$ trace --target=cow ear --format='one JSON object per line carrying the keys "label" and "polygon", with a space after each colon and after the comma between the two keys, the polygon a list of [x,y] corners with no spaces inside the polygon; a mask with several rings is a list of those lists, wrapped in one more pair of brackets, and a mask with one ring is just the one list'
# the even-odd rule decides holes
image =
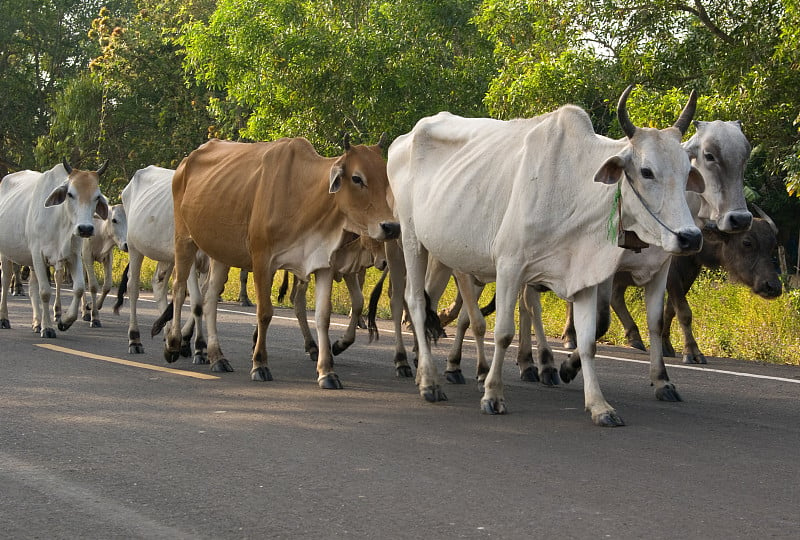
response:
{"label": "cow ear", "polygon": [[703,193],[705,190],[705,184],[704,179],[702,175],[699,170],[692,166],[688,177],[686,191],[692,191],[698,193]]}
{"label": "cow ear", "polygon": [[68,191],[68,183],[66,182],[61,185],[53,190],[50,194],[45,201],[44,206],[49,207],[62,204],[66,199]]}
{"label": "cow ear", "polygon": [[330,175],[329,193],[334,193],[338,192],[341,186],[341,179],[344,173],[344,169],[339,165],[335,165],[331,168]]}
{"label": "cow ear", "polygon": [[108,202],[105,196],[101,195],[98,200],[96,207],[95,212],[102,220],[108,220],[109,210]]}
{"label": "cow ear", "polygon": [[607,159],[595,174],[594,181],[609,185],[618,183],[624,171],[624,161],[622,157],[618,155],[614,155]]}

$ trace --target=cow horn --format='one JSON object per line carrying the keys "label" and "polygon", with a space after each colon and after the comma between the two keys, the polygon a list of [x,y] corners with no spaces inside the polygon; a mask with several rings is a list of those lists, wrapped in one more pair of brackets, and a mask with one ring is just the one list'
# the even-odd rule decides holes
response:
{"label": "cow horn", "polygon": [[108,166],[110,160],[106,159],[97,171],[98,176],[99,175],[102,175],[106,170]]}
{"label": "cow horn", "polygon": [[69,164],[66,158],[63,158],[63,166],[66,171],[68,175],[71,174],[73,169],[72,168]]}
{"label": "cow horn", "polygon": [[626,103],[629,95],[634,86],[635,85],[629,85],[622,94],[618,102],[617,114],[619,122],[626,136],[630,139],[634,136],[636,129],[635,125],[631,122],[627,112]]}
{"label": "cow horn", "polygon": [[682,135],[685,134],[695,113],[697,101],[697,94],[694,89],[690,94],[689,99],[681,114],[673,126],[680,130]]}
{"label": "cow horn", "polygon": [[767,222],[772,230],[777,236],[778,230],[776,225],[772,219],[756,204],[751,202],[750,204],[759,216]]}
{"label": "cow horn", "polygon": [[343,142],[343,147],[346,152],[350,149],[350,134],[345,132]]}
{"label": "cow horn", "polygon": [[386,132],[383,132],[381,135],[379,140],[377,144],[381,149],[385,149],[387,147],[388,141],[388,136]]}

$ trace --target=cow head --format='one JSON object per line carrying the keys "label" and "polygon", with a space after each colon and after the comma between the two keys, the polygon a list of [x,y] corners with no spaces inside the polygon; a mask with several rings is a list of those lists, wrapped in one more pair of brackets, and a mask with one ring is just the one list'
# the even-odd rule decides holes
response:
{"label": "cow head", "polygon": [[701,173],[705,182],[705,191],[701,194],[689,194],[688,198],[694,214],[703,222],[714,222],[720,231],[734,233],[749,229],[753,216],[747,209],[743,191],[745,167],[751,153],[751,146],[742,130],[740,121],[725,122],[718,120],[711,122],[694,121],[697,130],[696,134],[683,145],[693,164]]}
{"label": "cow head", "polygon": [[381,154],[379,146],[350,145],[347,135],[344,141],[345,153],[334,161],[330,171],[329,193],[334,194],[334,200],[337,207],[346,217],[348,230],[381,241],[398,238],[400,231],[399,224],[394,220],[393,213],[394,200],[388,182],[386,163]]}
{"label": "cow head", "polygon": [[644,242],[660,246],[669,253],[686,254],[697,252],[702,247],[702,233],[694,223],[684,194],[688,190],[702,192],[704,188],[703,178],[696,168],[691,166],[687,153],[681,146],[681,139],[688,127],[695,110],[697,96],[693,91],[677,122],[672,127],[661,129],[635,127],[627,115],[626,101],[633,86],[629,86],[623,93],[618,103],[618,117],[629,142],[622,151],[607,159],[595,174],[595,181],[610,184],[620,182],[621,206],[621,225],[623,229],[635,232]]}
{"label": "cow head", "polygon": [[732,281],[746,285],[756,294],[767,299],[777,298],[782,293],[782,285],[773,258],[777,243],[776,229],[773,223],[765,219],[754,219],[748,231],[731,234],[714,227],[704,228],[703,233],[708,245],[702,251],[713,250]]}
{"label": "cow head", "polygon": [[124,252],[128,252],[127,237],[127,219],[123,204],[117,204],[110,207],[109,218],[105,222],[108,228],[109,236],[113,241],[117,248]]}
{"label": "cow head", "polygon": [[63,165],[67,177],[63,183],[52,191],[45,201],[45,207],[65,205],[68,215],[72,217],[74,223],[73,234],[80,237],[92,237],[95,233],[95,228],[93,222],[93,217],[96,213],[102,220],[108,219],[109,209],[108,202],[105,196],[101,193],[99,185],[99,177],[105,170],[107,166],[107,161],[96,171],[89,171],[73,169],[64,158]]}

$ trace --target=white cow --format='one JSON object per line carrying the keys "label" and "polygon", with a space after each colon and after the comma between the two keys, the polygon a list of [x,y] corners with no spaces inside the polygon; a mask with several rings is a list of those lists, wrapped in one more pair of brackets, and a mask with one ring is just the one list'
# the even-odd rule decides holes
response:
{"label": "white cow", "polygon": [[[110,207],[109,218],[104,221],[95,216],[94,220],[96,234],[88,239],[84,240],[82,256],[88,291],[91,297],[91,301],[83,304],[83,320],[90,322],[91,327],[101,327],[99,312],[113,284],[113,251],[115,247],[122,251],[127,252],[127,220],[124,208],[120,203]],[[103,269],[103,278],[102,289],[97,279],[94,269],[94,262],[100,263]]]}
{"label": "white cow", "polygon": [[[174,264],[174,213],[172,199],[172,178],[175,170],[152,166],[136,171],[120,196],[127,216],[128,227],[127,238],[129,258],[128,278],[126,287],[131,303],[129,323],[129,354],[139,354],[144,352],[138,322],[137,311],[142,261],[146,257],[158,262],[153,281],[153,290],[159,314],[167,308],[166,289]],[[192,322],[197,333],[195,340],[194,363],[206,363],[206,343],[202,333],[199,314],[194,314]],[[189,293],[191,297],[202,298],[195,264],[188,280]],[[187,324],[182,333],[188,338],[191,334],[191,326]],[[200,261],[207,270],[208,262],[201,253]],[[118,299],[116,313],[122,300]]]}
{"label": "white cow", "polygon": [[[57,273],[70,272],[73,277],[73,298],[66,318],[58,322],[59,330],[65,331],[77,320],[85,288],[81,251],[83,240],[95,234],[94,213],[106,220],[109,210],[107,200],[100,190],[99,177],[105,170],[107,162],[97,171],[73,170],[65,160],[45,173],[23,171],[5,176],[0,183],[0,260],[3,268],[11,268],[11,262],[32,266],[29,293],[33,310],[33,330],[48,339],[57,336],[49,310],[52,288],[47,277],[48,264],[54,266]],[[0,327],[9,328],[7,297],[11,276],[11,272],[4,272],[2,278],[2,298],[0,302]]]}
{"label": "white cow", "polygon": [[[416,379],[421,395],[428,401],[446,400],[424,331],[426,316],[424,283],[428,254],[462,276],[497,282],[496,346],[481,405],[484,413],[506,413],[501,372],[505,353],[515,333],[514,309],[520,288],[527,283],[543,284],[561,297],[574,300],[578,345],[583,361],[585,405],[597,425],[616,426],[625,424],[602,394],[594,367],[597,285],[612,277],[624,252],[615,242],[616,230],[608,230],[609,216],[620,212],[620,228],[636,233],[641,240],[675,253],[698,252],[703,239],[691,216],[684,194],[687,187],[702,192],[704,182],[679,144],[695,110],[696,97],[694,93],[674,126],[663,130],[636,127],[629,121],[625,107],[630,87],[619,98],[618,117],[627,137],[616,141],[594,133],[588,113],[571,105],[538,117],[507,122],[490,119],[467,119],[444,113],[420,120],[411,132],[398,138],[389,149],[388,173],[401,229],[408,279],[406,297],[413,324],[418,330],[419,366]],[[477,299],[466,297],[472,287],[463,287],[465,306],[477,305]]]}

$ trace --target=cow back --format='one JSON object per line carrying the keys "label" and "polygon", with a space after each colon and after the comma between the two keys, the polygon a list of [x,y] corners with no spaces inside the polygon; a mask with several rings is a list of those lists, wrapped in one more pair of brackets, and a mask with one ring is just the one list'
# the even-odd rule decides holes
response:
{"label": "cow back", "polygon": [[127,235],[129,247],[156,261],[172,261],[174,257],[174,217],[172,197],[172,178],[175,170],[153,166],[149,166],[136,172],[121,194],[127,218]]}

